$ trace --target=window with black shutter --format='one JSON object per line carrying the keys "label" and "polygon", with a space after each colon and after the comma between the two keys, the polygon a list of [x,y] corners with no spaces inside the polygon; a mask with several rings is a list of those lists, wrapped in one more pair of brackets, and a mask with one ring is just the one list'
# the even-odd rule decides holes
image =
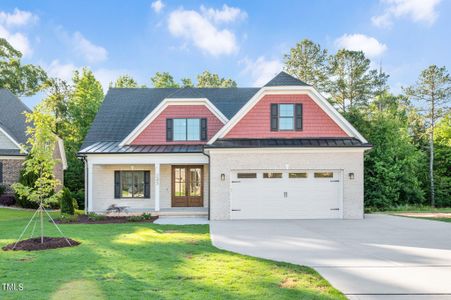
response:
{"label": "window with black shutter", "polygon": [[173,139],[173,119],[166,119],[166,137],[167,141],[172,141]]}
{"label": "window with black shutter", "polygon": [[271,131],[277,131],[278,129],[278,104],[271,104],[270,114],[271,122],[270,120]]}
{"label": "window with black shutter", "polygon": [[115,198],[150,198],[150,171],[115,171],[115,178],[114,182],[115,194]]}
{"label": "window with black shutter", "polygon": [[0,162],[0,184],[3,183],[3,164],[4,163]]}
{"label": "window with black shutter", "polygon": [[202,118],[201,120],[201,124],[200,128],[201,132],[200,134],[201,138],[202,141],[206,141],[207,139],[207,120],[206,118]]}
{"label": "window with black shutter", "polygon": [[271,131],[292,131],[294,130],[299,131],[303,129],[303,109],[302,104],[291,104],[281,103],[279,104],[271,104],[271,110],[270,114],[271,122]]}
{"label": "window with black shutter", "polygon": [[301,104],[296,104],[295,107],[295,128],[298,132],[299,131],[303,129],[303,105]]}

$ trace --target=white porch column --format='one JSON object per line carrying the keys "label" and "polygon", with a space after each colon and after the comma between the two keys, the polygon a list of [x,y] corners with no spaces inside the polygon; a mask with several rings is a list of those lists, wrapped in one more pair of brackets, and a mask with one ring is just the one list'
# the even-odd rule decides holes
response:
{"label": "white porch column", "polygon": [[155,163],[155,203],[155,211],[159,211],[160,209],[160,163]]}
{"label": "white porch column", "polygon": [[93,203],[92,199],[93,195],[93,168],[94,164],[88,161],[87,166],[88,166],[88,170],[87,175],[88,182],[87,199],[87,208],[88,212],[93,211],[93,208],[92,203]]}

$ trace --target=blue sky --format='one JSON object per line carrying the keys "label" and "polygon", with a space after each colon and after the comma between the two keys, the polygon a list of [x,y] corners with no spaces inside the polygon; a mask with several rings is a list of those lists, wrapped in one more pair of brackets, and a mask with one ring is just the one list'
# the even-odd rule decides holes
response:
{"label": "blue sky", "polygon": [[[151,85],[149,79],[156,71],[168,71],[177,79],[184,77],[194,77],[205,69],[235,79],[239,86],[260,86],[282,68],[283,55],[298,41],[304,38],[312,39],[333,53],[341,47],[364,50],[375,66],[382,64],[383,69],[390,74],[390,84],[393,92],[399,92],[401,86],[412,84],[422,69],[431,64],[444,65],[451,71],[451,0],[400,0],[346,1],[331,0],[317,1],[146,1],[142,0],[124,1],[44,1],[16,1],[2,0],[0,7],[0,34],[24,52],[24,62],[38,64],[44,67],[51,75],[69,79],[73,71],[88,65],[105,87],[119,75],[128,74],[136,78],[141,84]],[[42,95],[23,100],[30,106],[36,105]]]}

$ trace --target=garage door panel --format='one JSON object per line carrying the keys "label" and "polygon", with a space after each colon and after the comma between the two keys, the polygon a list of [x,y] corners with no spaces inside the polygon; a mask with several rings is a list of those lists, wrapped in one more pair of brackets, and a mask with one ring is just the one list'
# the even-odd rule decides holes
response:
{"label": "garage door panel", "polygon": [[277,172],[275,171],[253,171],[257,173],[257,178],[247,179],[238,179],[236,174],[249,171],[242,170],[231,173],[232,182],[231,191],[231,219],[292,219],[341,218],[340,192],[341,194],[340,170],[328,171],[326,172],[333,172],[333,177],[329,178],[315,178],[314,174],[316,171],[321,172],[325,170],[315,170],[301,171],[307,173],[307,178],[289,178],[289,172],[296,172],[292,170],[279,171],[282,173],[282,178],[263,178],[264,172]]}

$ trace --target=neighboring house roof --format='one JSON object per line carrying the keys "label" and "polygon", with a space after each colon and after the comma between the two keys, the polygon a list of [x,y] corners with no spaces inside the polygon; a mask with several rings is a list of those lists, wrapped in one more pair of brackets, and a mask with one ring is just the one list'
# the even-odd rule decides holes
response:
{"label": "neighboring house roof", "polygon": [[[12,138],[16,144],[26,144],[27,141],[26,130],[27,125],[26,124],[24,112],[29,112],[31,111],[19,98],[12,94],[9,90],[5,89],[0,89],[0,128],[6,133],[8,137]],[[20,150],[4,149],[0,149],[0,155],[21,155]]]}
{"label": "neighboring house roof", "polygon": [[165,98],[206,98],[229,119],[235,115],[248,100],[252,98],[254,94],[258,92],[259,88],[150,88],[110,88],[98,113],[85,139],[81,149],[83,149],[97,142],[119,142],[126,138]]}
{"label": "neighboring house roof", "polygon": [[266,84],[265,86],[309,86],[309,85],[302,81],[282,71]]}
{"label": "neighboring house roof", "polygon": [[371,147],[371,145],[367,143],[363,143],[359,140],[355,138],[300,138],[296,139],[219,139],[210,145],[206,145],[206,148],[249,148],[272,147],[276,148],[281,147],[300,147],[304,148],[327,147]]}

